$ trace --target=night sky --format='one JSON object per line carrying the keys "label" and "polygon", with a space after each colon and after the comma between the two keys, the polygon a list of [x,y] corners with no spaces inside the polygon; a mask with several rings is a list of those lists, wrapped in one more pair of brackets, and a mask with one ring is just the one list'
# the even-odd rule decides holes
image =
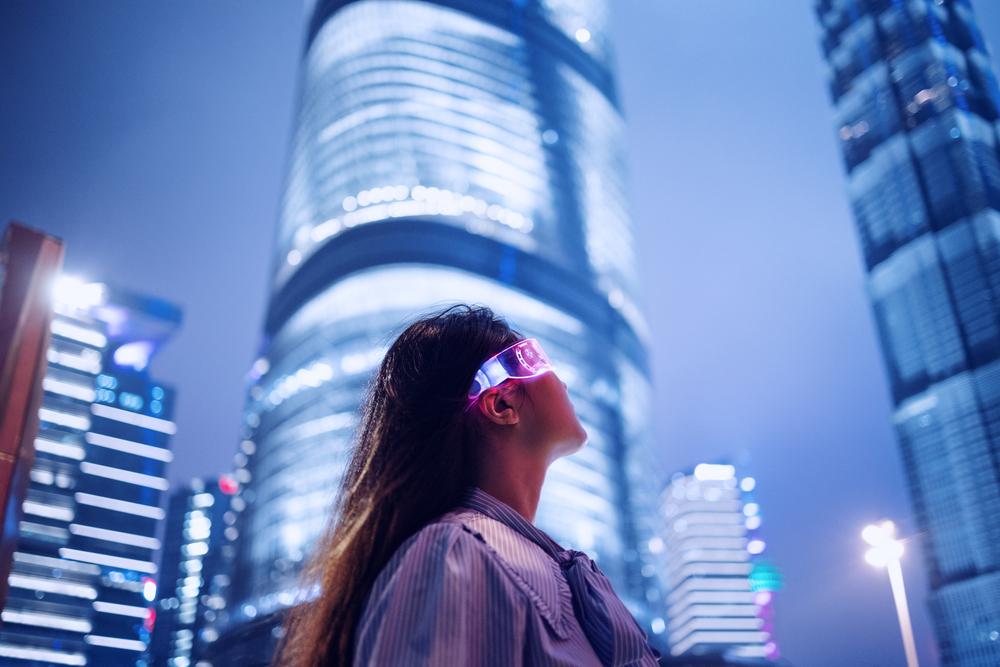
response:
{"label": "night sky", "polygon": [[[938,665],[924,600],[926,585],[889,416],[889,394],[864,289],[862,265],[848,205],[811,3],[800,0],[612,0],[619,80],[627,121],[633,209],[653,347],[657,450],[664,472],[726,457],[757,477],[769,557],[783,569],[786,584],[776,601],[777,638],[786,658],[797,667],[900,666],[904,659],[886,576],[863,562],[859,531],[867,521],[891,516],[910,537],[904,567],[922,665]],[[302,3],[174,0],[170,2],[4,0],[0,10],[0,220],[17,219],[66,239],[68,272],[166,298],[184,307],[185,324],[154,362],[155,375],[179,390],[173,482],[229,469],[234,454],[247,370],[256,353],[267,294],[267,275],[286,163],[304,21]],[[974,3],[987,41],[1000,45],[1000,3]]]}

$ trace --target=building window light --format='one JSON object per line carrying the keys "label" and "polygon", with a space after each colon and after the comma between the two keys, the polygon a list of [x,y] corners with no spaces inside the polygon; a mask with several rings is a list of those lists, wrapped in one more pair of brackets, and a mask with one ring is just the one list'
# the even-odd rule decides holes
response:
{"label": "building window light", "polygon": [[148,445],[124,439],[97,433],[87,433],[84,439],[90,444],[143,457],[166,462],[172,461],[173,453],[165,448]]}
{"label": "building window light", "polygon": [[152,518],[158,520],[164,518],[165,514],[161,508],[132,502],[85,493],[77,492],[73,496],[78,503],[106,509],[119,512]]}
{"label": "building window light", "polygon": [[22,505],[23,511],[27,514],[64,521],[71,521],[74,517],[73,508],[46,504],[31,500],[25,500]]}
{"label": "building window light", "polygon": [[80,469],[83,473],[102,477],[140,486],[162,490],[167,490],[169,485],[166,479],[93,463],[85,461],[80,464]]}
{"label": "building window light", "polygon": [[97,416],[109,419],[172,435],[176,434],[176,424],[171,421],[159,418],[147,416],[100,404],[93,404],[90,411]]}
{"label": "building window light", "polygon": [[143,641],[114,637],[95,635],[86,635],[84,638],[86,642],[92,645],[110,648],[117,648],[125,650],[138,651],[145,651],[146,645]]}
{"label": "building window light", "polygon": [[43,421],[73,429],[84,431],[90,429],[90,419],[85,415],[78,415],[47,408],[41,408],[39,411],[39,418]]}
{"label": "building window light", "polygon": [[85,619],[45,613],[22,610],[4,609],[0,616],[4,623],[11,623],[66,630],[76,632],[88,632],[92,629],[90,622]]}

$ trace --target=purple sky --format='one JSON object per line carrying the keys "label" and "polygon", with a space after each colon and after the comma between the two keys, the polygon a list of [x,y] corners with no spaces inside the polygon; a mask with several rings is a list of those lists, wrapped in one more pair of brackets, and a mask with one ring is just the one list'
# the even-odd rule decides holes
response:
{"label": "purple sky", "polygon": [[[794,0],[612,0],[619,78],[627,118],[633,204],[648,314],[654,333],[655,429],[665,470],[721,457],[747,461],[757,479],[769,552],[787,578],[776,608],[777,635],[786,657],[798,667],[902,665],[902,651],[886,577],[863,562],[859,531],[867,521],[889,515],[914,534],[889,414],[888,390],[864,291],[862,267],[847,203],[811,3]],[[6,0],[0,7],[0,218],[17,219],[65,238],[70,271],[176,301],[185,309],[185,325],[154,363],[157,375],[180,390],[172,480],[228,469],[235,448],[245,372],[255,355],[266,295],[266,273],[284,173],[304,19],[300,3],[177,0],[173,2]],[[904,561],[922,664],[937,665],[925,604],[925,584],[915,540]],[[987,40],[1000,41],[1000,3],[974,3]]]}

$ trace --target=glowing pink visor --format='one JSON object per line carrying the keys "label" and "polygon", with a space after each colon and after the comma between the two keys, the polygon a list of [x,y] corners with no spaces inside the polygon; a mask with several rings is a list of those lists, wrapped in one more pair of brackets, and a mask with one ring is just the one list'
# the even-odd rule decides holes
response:
{"label": "glowing pink visor", "polygon": [[477,371],[468,393],[469,400],[476,398],[487,389],[497,386],[508,379],[524,379],[538,376],[549,370],[554,370],[552,364],[536,339],[531,338],[521,340],[486,360]]}

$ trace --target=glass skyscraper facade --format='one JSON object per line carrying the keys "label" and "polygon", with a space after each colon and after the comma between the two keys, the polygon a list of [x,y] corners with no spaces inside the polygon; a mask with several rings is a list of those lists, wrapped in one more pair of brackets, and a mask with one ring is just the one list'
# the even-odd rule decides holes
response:
{"label": "glass skyscraper facade", "polygon": [[219,611],[226,607],[223,592],[228,588],[232,546],[228,544],[237,518],[229,502],[237,487],[235,480],[224,475],[210,478],[194,478],[188,485],[172,492],[168,506],[160,567],[156,623],[150,645],[151,667],[195,667],[207,644],[215,639],[213,623]]}
{"label": "glass skyscraper facade", "polygon": [[308,27],[287,186],[280,217],[264,348],[252,371],[244,425],[247,456],[236,472],[241,513],[228,626],[235,627],[286,607],[294,599],[299,568],[326,522],[348,453],[362,390],[395,333],[418,315],[454,302],[486,303],[523,332],[540,339],[564,378],[591,439],[583,451],[551,466],[536,522],[560,541],[593,554],[640,619],[646,620],[646,602],[661,599],[653,573],[642,567],[648,540],[641,539],[653,514],[633,510],[653,506],[656,491],[628,481],[651,468],[640,458],[647,447],[650,385],[646,350],[647,328],[638,306],[636,267],[624,182],[623,125],[609,55],[607,5],[599,0],[362,0],[318,2]]}
{"label": "glass skyscraper facade", "polygon": [[997,145],[1000,92],[968,0],[820,0],[817,5],[850,196],[868,275],[867,284],[895,402],[894,420],[924,551],[931,588],[930,603],[943,664],[972,667],[1000,665],[1000,275],[1000,158]]}
{"label": "glass skyscraper facade", "polygon": [[157,348],[173,334],[180,322],[180,311],[169,303],[64,278],[57,286],[35,455],[20,522],[0,631],[0,663],[7,665],[84,665],[144,667],[147,663],[145,652],[155,618],[152,608],[156,585],[153,552],[161,546],[156,536],[163,514],[160,495],[168,488],[164,470],[173,456],[167,447],[173,433],[174,390],[150,377],[148,365]]}
{"label": "glass skyscraper facade", "polygon": [[703,463],[686,473],[676,473],[663,491],[659,508],[660,532],[654,539],[652,551],[660,556],[658,571],[663,578],[667,604],[666,631],[671,656],[715,656],[725,661],[774,660],[779,654],[773,627],[773,595],[778,586],[777,571],[763,559],[766,545],[760,534],[762,519],[759,506],[754,500],[755,479],[747,476],[740,478],[732,465]]}

